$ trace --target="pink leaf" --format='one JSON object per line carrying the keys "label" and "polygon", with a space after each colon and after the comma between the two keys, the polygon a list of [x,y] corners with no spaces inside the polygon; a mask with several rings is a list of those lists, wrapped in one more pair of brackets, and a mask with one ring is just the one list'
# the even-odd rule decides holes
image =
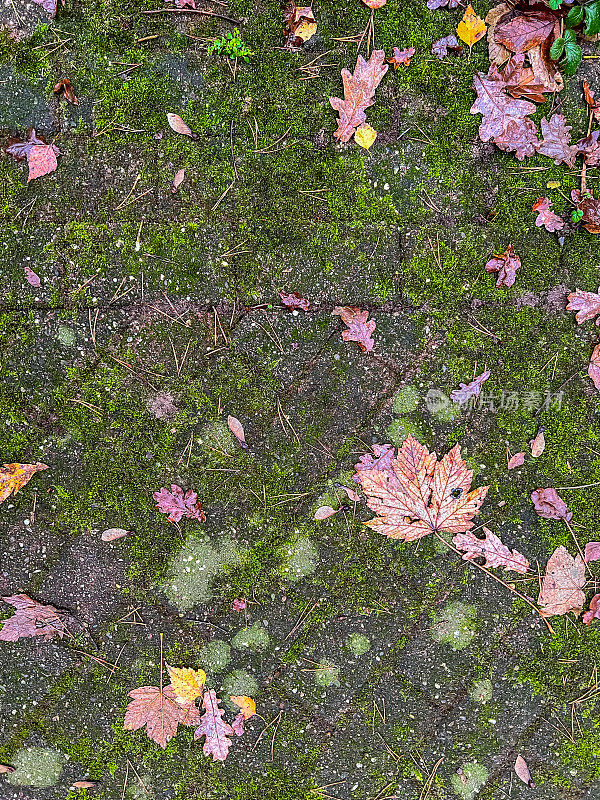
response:
{"label": "pink leaf", "polygon": [[27,280],[30,285],[36,288],[40,287],[41,283],[39,276],[29,267],[25,266],[24,268],[25,276]]}
{"label": "pink leaf", "polygon": [[551,205],[549,198],[543,197],[537,200],[533,205],[532,210],[539,212],[535,222],[537,227],[543,226],[549,232],[553,232],[564,228],[564,221],[550,209]]}
{"label": "pink leaf", "polygon": [[531,496],[535,510],[541,517],[549,519],[564,519],[569,522],[572,518],[573,514],[569,511],[567,506],[557,493],[553,487],[541,488],[534,491]]}
{"label": "pink leaf", "polygon": [[588,611],[584,612],[582,619],[583,619],[584,624],[589,625],[596,618],[600,618],[600,594],[595,594],[590,601],[590,605]]}
{"label": "pink leaf", "polygon": [[3,597],[4,602],[13,606],[16,610],[14,615],[1,623],[3,627],[0,631],[0,641],[14,642],[19,639],[43,636],[45,640],[49,640],[58,635],[60,639],[66,634],[66,623],[69,619],[69,615],[56,609],[54,606],[41,604],[33,600],[25,594],[18,594],[13,596]]}
{"label": "pink leaf", "polygon": [[341,488],[347,495],[350,500],[356,503],[361,501],[361,499],[357,492],[347,487],[343,486]]}
{"label": "pink leaf", "polygon": [[171,492],[163,487],[157,492],[153,493],[153,497],[157,504],[157,510],[168,515],[169,522],[178,522],[184,517],[204,522],[207,518],[201,509],[201,505],[197,501],[197,494],[190,490],[184,494],[183,489],[177,485],[171,484]]}
{"label": "pink leaf", "polygon": [[338,513],[339,509],[336,510],[329,506],[322,506],[317,509],[314,516],[314,520],[323,520],[328,518]]}
{"label": "pink leaf", "polygon": [[584,560],[587,562],[600,560],[600,542],[588,542],[585,547],[584,556]]}
{"label": "pink leaf", "polygon": [[214,760],[225,761],[232,741],[227,737],[235,733],[233,728],[222,719],[225,712],[219,706],[220,701],[213,689],[208,689],[203,696],[203,705],[205,712],[201,718],[200,723],[194,734],[194,739],[197,740],[204,736],[206,737],[203,747],[204,756],[212,755]]}
{"label": "pink leaf", "polygon": [[522,574],[526,573],[529,567],[529,562],[522,554],[505,546],[499,538],[484,526],[482,530],[485,535],[483,539],[478,538],[472,531],[455,535],[452,540],[457,549],[464,551],[463,559],[470,561],[482,557],[486,559],[484,566],[489,567],[502,567]]}
{"label": "pink leaf", "polygon": [[339,315],[344,323],[349,327],[341,333],[343,341],[353,341],[357,342],[363,352],[369,352],[373,349],[374,343],[372,334],[376,326],[375,320],[368,320],[369,312],[363,311],[357,307],[350,307],[346,306],[342,307],[336,306],[331,314]]}
{"label": "pink leaf", "polygon": [[469,399],[478,397],[481,391],[482,384],[487,381],[491,374],[490,370],[487,370],[475,378],[469,384],[459,383],[460,388],[452,392],[450,396],[451,401],[461,404],[465,404]]}
{"label": "pink leaf", "polygon": [[181,169],[176,172],[173,180],[172,189],[172,193],[175,194],[183,182],[185,178],[185,169]]}
{"label": "pink leaf", "polygon": [[515,763],[514,768],[516,774],[520,779],[520,780],[526,784],[531,788],[535,788],[535,784],[531,778],[531,775],[527,764],[521,755],[518,755]]}
{"label": "pink leaf", "polygon": [[512,456],[508,462],[507,469],[511,470],[522,465],[525,460],[525,452],[519,452]]}
{"label": "pink leaf", "polygon": [[248,446],[246,445],[244,429],[240,421],[236,418],[230,415],[229,414],[227,423],[228,427],[231,432],[239,442],[243,449],[248,449]]}

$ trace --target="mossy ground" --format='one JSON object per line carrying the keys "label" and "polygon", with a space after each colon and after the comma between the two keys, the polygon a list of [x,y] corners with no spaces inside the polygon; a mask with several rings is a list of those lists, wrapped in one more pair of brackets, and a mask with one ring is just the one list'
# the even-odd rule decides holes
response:
{"label": "mossy ground", "polygon": [[[479,484],[491,485],[481,519],[540,567],[557,543],[575,549],[566,526],[534,516],[528,495],[539,485],[564,487],[579,545],[598,538],[599,403],[585,370],[596,338],[591,322],[579,329],[564,309],[568,289],[598,287],[598,239],[580,230],[560,239],[534,227],[533,200],[548,193],[559,212],[579,178],[539,156],[522,164],[478,141],[471,83],[474,69],[488,69],[485,44],[441,62],[430,55],[431,42],[454,31],[460,12],[427,11],[424,0],[390,0],[375,16],[376,45],[417,48],[410,66],[388,73],[367,116],[380,135],[370,152],[335,145],[329,96],[341,94],[340,68],[353,66],[357,45],[335,39],[363,31],[369,12],[362,3],[325,0],[314,7],[320,30],[303,52],[283,51],[279,4],[238,0],[209,7],[235,19],[253,54],[248,64],[207,56],[204,40],[232,29],[225,21],[196,14],[143,14],[159,7],[149,0],[69,2],[53,22],[37,4],[7,5],[0,12],[0,116],[4,140],[31,125],[61,147],[59,170],[27,185],[23,164],[0,158],[0,405],[2,462],[41,460],[51,467],[3,505],[1,595],[23,591],[74,613],[87,627],[75,641],[2,645],[0,762],[19,765],[39,751],[48,762],[34,783],[1,782],[1,797],[34,799],[283,800],[526,796],[530,790],[510,776],[516,752],[525,755],[543,799],[591,798],[600,790],[597,689],[600,636],[595,626],[557,619],[552,636],[526,605],[430,540],[403,546],[365,531],[366,509],[346,500],[354,462],[373,442],[400,441],[411,432],[440,454],[459,441]],[[214,688],[230,694],[256,694],[259,712],[222,767],[206,759],[185,729],[163,751],[141,733],[122,730],[128,691],[159,681],[160,633],[167,662],[205,669]],[[155,509],[151,493],[172,482],[197,491],[208,520],[171,525]],[[368,307],[377,324],[372,355],[341,341],[335,304]],[[482,264],[512,242],[523,262],[513,289],[497,289]],[[449,393],[485,367],[491,370],[486,408],[466,410],[448,402]],[[569,79],[562,108],[578,137],[587,129],[577,79]],[[505,452],[524,450],[541,426],[548,442],[544,454],[507,473]],[[280,309],[277,291],[298,291],[313,303],[309,314]],[[73,107],[51,95],[54,82],[68,75],[81,102]],[[199,137],[176,136],[166,125],[166,112],[181,114]],[[249,450],[242,449],[226,427],[228,413],[243,421]],[[328,51],[318,78],[303,81],[297,68]],[[126,539],[102,544],[99,533],[110,526],[130,530]],[[316,506],[327,503],[342,510],[324,523],[312,521]],[[68,788],[83,777],[98,781],[92,794]],[[173,174],[184,167],[187,176],[177,195],[171,192]],[[598,89],[597,60],[581,67]],[[25,265],[41,276],[40,289],[28,286]],[[246,598],[246,610],[233,611],[235,599]]]}

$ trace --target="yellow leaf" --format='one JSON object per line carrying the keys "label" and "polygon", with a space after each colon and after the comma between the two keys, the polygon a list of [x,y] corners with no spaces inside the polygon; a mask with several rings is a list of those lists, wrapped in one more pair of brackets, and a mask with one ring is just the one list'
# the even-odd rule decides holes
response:
{"label": "yellow leaf", "polygon": [[245,696],[230,696],[231,701],[239,707],[244,718],[246,720],[252,717],[256,712],[256,702],[252,698]]}
{"label": "yellow leaf", "polygon": [[176,696],[177,702],[182,703],[193,702],[195,699],[203,694],[203,689],[206,679],[206,673],[202,670],[195,670],[191,668],[177,668],[167,665],[167,669],[171,680],[171,688]]}
{"label": "yellow leaf", "polygon": [[464,15],[457,28],[457,33],[460,39],[467,44],[470,48],[485,35],[487,28],[484,22],[475,12],[472,6],[468,5]]}
{"label": "yellow leaf", "polygon": [[24,464],[16,463],[6,464],[0,467],[0,503],[7,499],[11,494],[15,494],[26,485],[33,475],[38,471],[48,469],[47,465],[38,462],[34,464]]}
{"label": "yellow leaf", "polygon": [[361,126],[356,129],[354,138],[357,144],[358,144],[363,148],[367,150],[370,148],[377,138],[377,133],[371,126],[364,122]]}
{"label": "yellow leaf", "polygon": [[560,187],[562,182],[553,180],[554,181],[548,181],[547,184],[547,188],[551,189],[555,189]]}

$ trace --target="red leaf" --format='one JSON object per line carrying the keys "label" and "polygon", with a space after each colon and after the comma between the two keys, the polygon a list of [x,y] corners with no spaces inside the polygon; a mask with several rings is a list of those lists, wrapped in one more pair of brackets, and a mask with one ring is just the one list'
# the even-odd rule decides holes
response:
{"label": "red leaf", "polygon": [[591,190],[584,194],[577,190],[572,190],[571,194],[572,200],[578,210],[581,210],[583,214],[581,221],[583,227],[591,233],[596,234],[600,234],[600,199],[594,199]]}
{"label": "red leaf", "polygon": [[74,105],[78,105],[79,103],[74,91],[71,81],[67,78],[61,80],[54,86],[53,90],[54,94],[59,94],[64,91],[65,98],[67,102]]}
{"label": "red leaf", "polygon": [[496,26],[494,36],[496,42],[503,45],[515,53],[524,53],[536,46],[544,44],[547,40],[556,38],[555,31],[558,25],[558,18],[549,10],[541,10],[520,15],[507,22],[501,23]]}
{"label": "red leaf", "polygon": [[25,594],[19,594],[2,598],[5,603],[13,606],[16,610],[14,615],[1,623],[3,627],[0,631],[0,641],[7,641],[14,642],[21,638],[29,638],[39,636],[43,636],[46,641],[58,635],[60,639],[66,634],[66,622],[71,619],[67,613],[57,610],[54,606],[41,604],[33,600]]}
{"label": "red leaf", "polygon": [[197,501],[197,494],[190,489],[184,494],[183,489],[177,485],[171,483],[171,492],[163,487],[157,492],[153,493],[153,497],[157,504],[157,510],[168,515],[169,522],[178,522],[184,517],[197,520],[201,522],[206,522],[206,517],[204,513],[201,509],[201,505]]}
{"label": "red leaf", "polygon": [[528,766],[526,762],[521,755],[518,755],[515,763],[514,768],[516,774],[520,779],[523,782],[531,788],[535,788],[535,784],[531,778],[531,775]]}
{"label": "red leaf", "polygon": [[584,560],[587,562],[600,560],[600,542],[593,541],[586,544],[584,554]]}
{"label": "red leaf", "polygon": [[353,74],[344,68],[341,73],[344,87],[344,100],[336,97],[329,97],[330,105],[339,113],[338,122],[338,127],[333,136],[343,142],[349,141],[356,128],[366,122],[365,110],[374,104],[374,97],[376,89],[389,67],[384,64],[385,54],[384,50],[374,50],[368,62],[359,55]]}
{"label": "red leaf", "polygon": [[285,307],[291,310],[295,310],[297,309],[305,311],[309,311],[310,307],[310,302],[306,299],[301,297],[299,293],[295,292],[287,294],[280,290],[279,296],[282,303]]}
{"label": "red leaf", "polygon": [[228,737],[234,733],[232,727],[222,719],[225,712],[219,708],[220,701],[213,689],[208,689],[203,696],[203,705],[205,712],[201,718],[200,723],[194,734],[194,739],[197,740],[204,736],[206,737],[203,747],[204,756],[213,755],[213,760],[225,761],[232,742]]}
{"label": "red leaf", "polygon": [[198,710],[193,703],[182,704],[177,702],[176,696],[170,685],[163,688],[162,693],[158,687],[146,686],[132,690],[129,694],[132,700],[127,707],[123,726],[127,730],[137,730],[145,726],[147,735],[164,749],[169,741],[175,736],[179,723],[189,725],[196,725],[199,720]]}
{"label": "red leaf", "polygon": [[[572,311],[577,311],[576,318],[577,323],[581,324],[586,321],[591,319],[600,314],[600,287],[598,293],[590,292],[586,292],[578,289],[574,292],[568,295],[568,303],[565,310]],[[600,318],[596,320],[596,325],[600,325]]]}
{"label": "red leaf", "polygon": [[357,342],[363,352],[369,352],[373,349],[374,341],[371,336],[376,326],[375,320],[368,320],[369,311],[363,311],[357,307],[342,307],[336,306],[332,313],[340,316],[343,322],[349,327],[341,333],[344,341],[353,341]]}
{"label": "red leaf", "polygon": [[527,117],[537,109],[534,104],[524,100],[518,100],[504,92],[504,81],[493,64],[487,76],[480,73],[475,73],[474,86],[478,96],[470,110],[472,114],[481,113],[483,118],[479,128],[479,137],[485,142],[492,140],[502,149],[508,151],[514,150],[517,158],[521,160],[528,155],[533,155],[537,142],[536,127],[534,122]]}
{"label": "red leaf", "polygon": [[509,245],[503,254],[493,256],[486,264],[484,269],[488,272],[498,272],[498,278],[496,283],[496,287],[510,287],[514,284],[516,277],[516,271],[520,268],[521,264],[520,258],[516,255],[513,246]]}
{"label": "red leaf", "polygon": [[462,51],[462,47],[458,42],[457,37],[453,35],[449,35],[434,42],[431,49],[432,54],[435,55],[440,59],[442,59],[448,55],[448,50],[453,50],[458,56]]}
{"label": "red leaf", "polygon": [[532,208],[533,211],[537,211],[538,213],[535,223],[537,227],[543,226],[547,231],[552,232],[562,229],[564,226],[564,221],[550,209],[551,201],[545,197],[537,199]]}
{"label": "red leaf", "polygon": [[339,509],[336,510],[329,506],[322,506],[317,509],[314,516],[314,520],[320,521],[328,518],[338,513]]}
{"label": "red leaf", "polygon": [[569,522],[572,518],[573,514],[569,511],[567,506],[557,493],[553,487],[541,488],[534,491],[531,496],[535,510],[539,516],[549,519],[564,519]]}
{"label": "red leaf", "polygon": [[595,118],[598,123],[600,123],[600,100],[595,99],[595,92],[590,89],[590,86],[587,80],[584,80],[583,83],[584,97],[585,101],[588,106],[592,111]]}
{"label": "red leaf", "polygon": [[171,113],[167,113],[167,117],[168,123],[172,130],[180,134],[185,135],[193,139],[198,139],[198,135],[194,133],[178,114]]}
{"label": "red leaf", "polygon": [[240,421],[236,418],[228,414],[228,419],[227,424],[229,429],[238,441],[242,448],[247,450],[248,448],[245,440],[245,436],[243,427]]}
{"label": "red leaf", "polygon": [[589,625],[596,618],[600,618],[600,594],[595,594],[591,599],[588,611],[584,612],[582,619],[585,625]]}
{"label": "red leaf", "polygon": [[26,141],[16,139],[10,140],[10,145],[6,148],[6,152],[11,155],[17,160],[27,159],[29,168],[28,182],[36,178],[54,171],[57,167],[57,157],[60,153],[59,149],[53,144],[47,144],[44,138],[37,136],[34,128],[29,128]]}
{"label": "red leaf", "polygon": [[596,388],[600,391],[600,343],[594,347],[588,368],[588,375],[592,380]]}

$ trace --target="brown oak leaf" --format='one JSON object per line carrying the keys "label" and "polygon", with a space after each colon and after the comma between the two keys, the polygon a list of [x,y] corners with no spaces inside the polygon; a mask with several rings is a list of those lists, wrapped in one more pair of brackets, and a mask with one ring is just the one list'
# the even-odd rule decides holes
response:
{"label": "brown oak leaf", "polygon": [[535,510],[539,516],[549,519],[565,519],[568,523],[572,518],[573,514],[569,511],[567,506],[553,487],[535,489],[531,496]]}
{"label": "brown oak leaf", "polygon": [[[592,292],[588,292],[578,289],[568,295],[568,303],[566,307],[566,311],[577,311],[576,318],[577,323],[581,324],[588,320],[592,319],[596,316],[600,315],[600,287],[598,293]],[[596,325],[600,325],[600,318],[596,320]]]}
{"label": "brown oak leaf", "polygon": [[310,307],[310,302],[304,298],[297,292],[286,293],[280,290],[279,295],[282,305],[291,310],[295,310],[297,309],[305,311],[309,311]]}
{"label": "brown oak leaf", "polygon": [[175,736],[179,723],[187,725],[197,725],[200,720],[197,707],[192,703],[178,703],[177,698],[171,686],[167,684],[161,692],[160,688],[152,686],[140,687],[131,691],[128,696],[133,699],[127,706],[124,722],[124,730],[137,730],[145,726],[148,737],[165,749],[168,742]]}
{"label": "brown oak leaf", "polygon": [[473,560],[481,557],[485,558],[484,567],[503,567],[522,574],[526,573],[529,567],[529,562],[522,554],[515,550],[511,550],[503,544],[499,537],[485,527],[481,527],[485,538],[479,538],[474,532],[460,533],[453,537],[452,541],[456,548],[464,552],[462,558],[466,560]]}
{"label": "brown oak leaf", "polygon": [[222,719],[225,712],[219,707],[220,700],[212,688],[204,692],[202,703],[205,712],[200,719],[200,723],[194,734],[195,741],[205,735],[205,741],[203,747],[204,756],[212,755],[214,761],[224,761],[228,754],[232,742],[228,737],[234,734],[232,727]]}
{"label": "brown oak leaf", "polygon": [[482,384],[489,379],[491,374],[490,370],[486,370],[478,376],[473,379],[469,384],[459,383],[459,389],[453,390],[450,396],[451,400],[462,405],[466,403],[472,398],[478,397],[481,391]]}
{"label": "brown oak leaf", "polygon": [[537,151],[541,154],[553,158],[556,165],[563,163],[572,168],[574,166],[578,151],[577,145],[570,145],[571,135],[571,126],[566,125],[566,118],[560,114],[553,114],[549,121],[544,117],[541,121],[541,130],[543,138],[536,146]]}
{"label": "brown oak leaf", "polygon": [[[499,73],[504,84],[504,88],[515,98],[525,98],[533,102],[540,103],[546,102],[546,98],[544,94],[546,90],[544,85],[538,81],[532,69],[524,66],[525,54],[518,54],[512,56],[503,69]],[[493,74],[493,68],[489,71]]]}
{"label": "brown oak leaf", "polygon": [[472,518],[477,514],[489,487],[481,487],[470,491],[473,475],[462,458],[458,444],[438,462],[436,455],[409,435],[388,468],[386,462],[381,462],[374,468],[365,468],[365,464],[355,473],[367,498],[367,506],[378,515],[365,525],[388,537],[408,541],[413,541],[433,532],[444,531],[451,533],[460,533],[470,530],[473,525]]}
{"label": "brown oak leaf", "polygon": [[516,254],[512,245],[509,245],[503,253],[498,255],[494,255],[485,265],[486,272],[498,272],[498,278],[496,283],[496,287],[510,287],[514,284],[516,277],[516,271],[520,268],[521,264],[520,258]]}
{"label": "brown oak leaf", "polygon": [[57,609],[53,606],[41,604],[33,600],[25,594],[18,594],[13,596],[3,597],[4,602],[13,606],[16,610],[14,615],[1,623],[3,627],[0,631],[0,641],[14,642],[21,638],[29,638],[39,636],[43,636],[46,641],[56,636],[63,637],[66,632],[66,623],[71,619],[70,615]]}
{"label": "brown oak leaf", "polygon": [[206,517],[204,513],[201,509],[201,505],[197,501],[197,493],[189,490],[184,494],[183,489],[177,485],[172,484],[170,491],[163,486],[158,492],[153,492],[153,497],[156,502],[157,510],[168,515],[169,522],[178,522],[184,517],[197,520],[201,522],[206,522]]}
{"label": "brown oak leaf", "polygon": [[448,51],[451,50],[457,54],[461,53],[463,48],[459,44],[455,35],[449,35],[434,42],[431,49],[432,54],[437,56],[440,60],[448,55]]}
{"label": "brown oak leaf", "polygon": [[366,122],[365,110],[374,104],[374,97],[376,89],[388,69],[388,65],[384,63],[386,53],[382,50],[374,50],[371,55],[369,61],[365,61],[362,56],[358,56],[357,62],[353,74],[344,68],[341,73],[344,87],[344,99],[330,96],[329,101],[331,105],[338,113],[338,128],[333,135],[342,142],[348,142],[356,128]]}
{"label": "brown oak leaf", "polygon": [[559,20],[549,9],[524,13],[509,20],[498,24],[495,29],[495,41],[517,54],[525,53],[535,46],[545,44],[549,39],[551,44],[558,35]]}
{"label": "brown oak leaf", "polygon": [[521,120],[515,121],[509,121],[502,135],[495,137],[493,141],[501,150],[508,152],[515,152],[515,157],[521,161],[526,157],[534,155],[538,140],[537,135],[537,129],[535,123],[527,117]]}
{"label": "brown oak leaf", "polygon": [[544,227],[549,232],[560,230],[564,227],[564,221],[556,214],[551,209],[552,202],[547,197],[541,197],[536,200],[532,207],[533,211],[539,212],[535,222],[537,227]]}
{"label": "brown oak leaf", "polygon": [[292,49],[300,48],[316,33],[317,25],[311,6],[305,7],[296,6],[295,2],[290,2],[284,10],[284,25],[285,47]]}
{"label": "brown oak leaf", "polygon": [[388,63],[392,64],[395,70],[397,70],[399,66],[404,65],[408,66],[416,51],[414,47],[409,48],[405,50],[401,50],[397,47],[393,47],[393,53],[392,58],[388,59]]}
{"label": "brown oak leaf", "polygon": [[583,559],[578,555],[574,558],[563,546],[559,546],[549,558],[538,599],[542,616],[547,617],[555,615],[563,615],[573,610],[577,616],[581,611],[586,598],[582,589],[585,583],[585,565]]}
{"label": "brown oak leaf", "polygon": [[66,78],[61,80],[54,86],[53,91],[54,94],[59,94],[63,92],[68,103],[75,105],[80,104],[76,96],[70,79]]}
{"label": "brown oak leaf", "polygon": [[60,153],[59,149],[53,144],[48,144],[42,136],[38,136],[34,128],[30,128],[27,133],[27,140],[14,139],[10,140],[5,152],[11,155],[17,160],[27,160],[29,169],[28,182],[34,179],[55,171],[57,167],[57,157]]}
{"label": "brown oak leaf", "polygon": [[588,368],[588,375],[592,380],[596,389],[600,390],[600,344],[597,344],[593,350]]}
{"label": "brown oak leaf", "polygon": [[583,615],[582,620],[584,624],[589,625],[596,618],[600,618],[600,594],[595,594],[592,598],[590,602],[589,608]]}
{"label": "brown oak leaf", "polygon": [[485,21],[488,26],[487,36],[489,59],[491,64],[500,65],[507,61],[510,57],[511,53],[504,45],[500,44],[495,41],[495,30],[498,24],[511,13],[511,7],[505,3],[499,3],[491,8],[485,17]]}
{"label": "brown oak leaf", "polygon": [[368,320],[369,311],[364,311],[357,307],[350,307],[346,306],[342,307],[336,306],[331,314],[339,315],[344,323],[349,327],[341,333],[343,341],[353,341],[357,342],[363,352],[369,352],[373,349],[374,341],[372,334],[376,326],[375,320]]}
{"label": "brown oak leaf", "polygon": [[509,95],[504,89],[504,82],[496,66],[492,65],[487,76],[482,73],[476,73],[474,79],[474,88],[478,95],[470,110],[471,114],[481,113],[483,117],[479,129],[480,139],[485,142],[492,140],[502,149],[509,151],[515,150],[518,160],[534,153],[537,140],[535,123],[527,117],[536,111],[536,105],[526,100],[519,100]]}
{"label": "brown oak leaf", "polygon": [[576,144],[578,152],[584,156],[585,162],[588,166],[596,166],[600,165],[600,131],[596,130],[586,137],[579,140]]}

